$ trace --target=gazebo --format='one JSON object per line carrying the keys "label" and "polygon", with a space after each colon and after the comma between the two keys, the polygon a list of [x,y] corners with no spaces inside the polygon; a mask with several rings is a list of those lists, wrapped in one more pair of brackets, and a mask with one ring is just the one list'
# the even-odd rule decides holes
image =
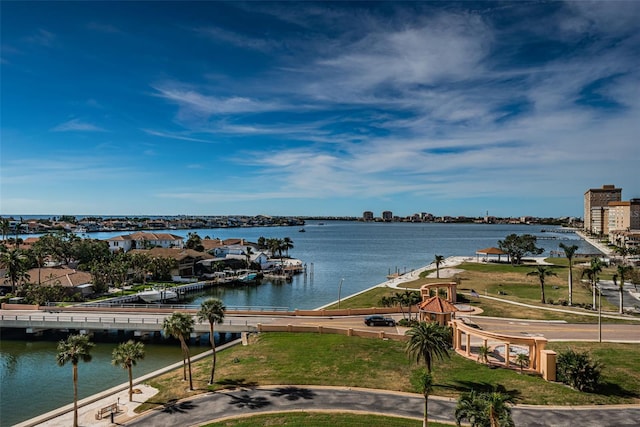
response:
{"label": "gazebo", "polygon": [[476,251],[476,253],[478,261],[479,261],[479,255],[483,255],[488,258],[489,256],[493,255],[497,255],[498,257],[498,261],[499,263],[502,255],[507,255],[507,260],[508,258],[508,253],[498,248],[492,247],[488,247],[490,248],[481,249]]}
{"label": "gazebo", "polygon": [[436,296],[427,299],[419,304],[420,315],[421,321],[427,321],[436,322],[441,325],[447,325],[455,315],[453,314],[459,310],[455,306],[455,305],[444,299],[443,299],[436,295]]}

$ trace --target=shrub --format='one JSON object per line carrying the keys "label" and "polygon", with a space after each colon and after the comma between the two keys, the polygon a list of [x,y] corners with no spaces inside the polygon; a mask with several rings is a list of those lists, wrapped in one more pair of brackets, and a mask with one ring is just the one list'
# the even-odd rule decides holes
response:
{"label": "shrub", "polygon": [[570,349],[559,354],[557,360],[557,379],[575,389],[586,392],[592,392],[596,390],[600,382],[602,365],[598,361],[593,361],[587,352],[576,352]]}
{"label": "shrub", "polygon": [[416,325],[420,322],[414,319],[402,319],[397,322],[397,323],[399,326],[406,327],[411,327]]}

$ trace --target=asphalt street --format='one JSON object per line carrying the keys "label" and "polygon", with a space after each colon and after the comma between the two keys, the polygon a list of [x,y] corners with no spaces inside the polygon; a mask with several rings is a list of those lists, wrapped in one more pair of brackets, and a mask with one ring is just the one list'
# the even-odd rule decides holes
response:
{"label": "asphalt street", "polygon": [[[358,389],[293,386],[274,386],[268,387],[211,393],[182,401],[169,404],[160,409],[152,410],[135,419],[119,425],[164,427],[185,426],[195,426],[225,418],[267,412],[302,411],[320,411],[324,410],[352,412],[363,412],[422,419],[423,398],[417,394],[399,393]],[[518,426],[532,427],[539,426],[571,426],[592,427],[637,426],[640,419],[640,405],[595,406],[591,407],[560,407],[517,405],[512,410],[514,422]],[[429,401],[429,420],[454,422],[455,401],[433,396]]]}

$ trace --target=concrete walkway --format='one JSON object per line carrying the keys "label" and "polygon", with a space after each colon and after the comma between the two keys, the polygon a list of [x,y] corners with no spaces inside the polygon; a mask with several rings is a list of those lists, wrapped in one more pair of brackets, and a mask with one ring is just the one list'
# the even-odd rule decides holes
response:
{"label": "concrete walkway", "polygon": [[[283,385],[228,391],[221,391],[174,403],[163,408],[149,411],[138,418],[118,425],[137,426],[171,427],[178,426],[195,426],[227,418],[251,415],[268,412],[305,411],[325,411],[371,413],[417,419],[422,419],[423,396],[416,394],[338,387],[290,386]],[[515,426],[580,426],[585,427],[626,426],[638,426],[637,422],[640,418],[640,405],[593,406],[587,407],[560,407],[517,405],[512,410]],[[429,419],[435,421],[454,422],[455,400],[433,396],[429,400]]]}

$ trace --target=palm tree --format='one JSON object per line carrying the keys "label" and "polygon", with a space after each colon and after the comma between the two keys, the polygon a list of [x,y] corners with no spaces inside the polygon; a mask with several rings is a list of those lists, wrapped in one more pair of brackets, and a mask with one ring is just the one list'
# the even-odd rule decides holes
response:
{"label": "palm tree", "polygon": [[56,359],[59,366],[64,366],[68,361],[73,365],[73,370],[74,404],[74,415],[73,426],[78,427],[78,410],[77,406],[78,394],[77,388],[78,376],[78,368],[77,368],[79,361],[90,362],[92,358],[90,352],[94,344],[89,341],[89,337],[85,335],[70,335],[66,341],[62,340],[58,343]]}
{"label": "palm tree", "polygon": [[515,425],[511,417],[511,410],[508,404],[513,403],[513,398],[507,394],[502,393],[494,389],[495,390],[487,394],[485,398],[491,427],[513,426]]}
{"label": "palm tree", "polygon": [[223,323],[226,308],[221,300],[214,298],[210,298],[201,303],[201,307],[197,314],[198,321],[201,322],[208,321],[210,326],[210,342],[212,350],[212,366],[210,379],[208,384],[210,385],[214,383],[214,378],[216,363],[216,352],[214,334],[214,323],[220,324]]}
{"label": "palm tree", "polygon": [[420,390],[424,397],[424,412],[423,427],[428,427],[428,398],[432,391],[434,386],[433,376],[423,368],[415,371],[412,380],[415,387]]}
{"label": "palm tree", "polygon": [[132,402],[133,388],[132,366],[135,366],[138,360],[144,359],[145,355],[144,344],[140,342],[137,342],[130,340],[125,343],[120,344],[112,351],[112,364],[115,366],[120,365],[123,369],[127,369],[129,381],[129,401]]}
{"label": "palm tree", "polygon": [[180,342],[183,355],[183,380],[186,380],[186,369],[188,365],[189,379],[189,384],[190,390],[193,390],[192,376],[189,349],[186,341],[190,335],[194,328],[194,318],[188,314],[180,312],[174,312],[172,315],[164,319],[163,326],[163,330],[165,334],[177,338]]}
{"label": "palm tree", "polygon": [[32,246],[30,250],[33,257],[35,259],[38,266],[38,285],[42,284],[41,283],[41,269],[43,265],[48,254],[47,249],[44,245],[40,244],[39,245],[40,241],[38,239]]}
{"label": "palm tree", "polygon": [[455,411],[456,425],[460,425],[462,420],[467,419],[472,427],[510,427],[515,425],[511,416],[511,408],[507,405],[513,403],[512,397],[496,390],[489,392],[478,393],[474,389],[469,392],[463,393],[459,399]]}
{"label": "palm tree", "polygon": [[477,392],[474,389],[469,392],[462,393],[457,403],[454,414],[456,421],[456,425],[460,426],[463,420],[467,419],[472,427],[480,426],[484,427],[488,425],[484,409],[484,403]]}
{"label": "palm tree", "polygon": [[519,365],[520,369],[520,374],[521,372],[522,374],[524,365],[529,363],[528,362],[529,358],[527,354],[523,353],[518,353],[516,356],[515,360],[518,365]]}
{"label": "palm tree", "polygon": [[594,311],[596,308],[596,291],[598,279],[598,275],[602,270],[603,266],[600,258],[593,258],[590,263],[590,267],[583,270],[582,277],[587,276],[589,280],[592,290],[593,297],[593,301],[592,306]]}
{"label": "palm tree", "polygon": [[421,322],[411,328],[405,333],[409,338],[405,349],[407,353],[419,363],[423,359],[430,374],[432,370],[432,363],[435,358],[442,360],[446,357],[450,358],[449,350],[451,343],[451,332],[449,327],[440,325],[433,322]]}
{"label": "palm tree", "polygon": [[391,307],[394,305],[394,301],[393,297],[389,296],[382,296],[379,301],[379,305],[383,307]]}
{"label": "palm tree", "polygon": [[245,255],[246,259],[247,269],[249,269],[251,265],[251,256],[253,253],[252,248],[251,246],[247,246],[245,251]]}
{"label": "palm tree", "polygon": [[534,276],[538,277],[540,283],[541,293],[541,301],[544,305],[545,301],[545,289],[544,291],[545,278],[551,276],[557,276],[557,274],[551,270],[546,266],[537,266],[535,270],[526,274],[529,276]]}
{"label": "palm tree", "polygon": [[573,258],[575,254],[578,249],[578,245],[573,245],[569,246],[564,244],[565,243],[560,243],[559,246],[564,252],[565,256],[569,262],[569,275],[568,279],[569,291],[569,296],[568,305],[571,306],[572,304],[572,288],[573,276],[572,272],[573,262]]}
{"label": "palm tree", "polygon": [[288,237],[284,237],[282,245],[283,245],[283,248],[286,252],[286,256],[289,256],[289,250],[294,248],[293,241]]}
{"label": "palm tree", "polygon": [[445,257],[441,255],[435,255],[434,261],[436,265],[436,270],[437,278],[439,278],[439,271],[440,265],[445,259]]}
{"label": "palm tree", "polygon": [[[412,307],[417,304],[421,302],[421,298],[418,292],[406,290],[404,293],[402,298],[404,302],[408,307],[408,320],[412,321]],[[419,313],[416,313],[416,317],[417,315]]]}
{"label": "palm tree", "polygon": [[6,270],[5,275],[10,281],[12,289],[12,294],[16,294],[16,286],[19,281],[28,280],[26,257],[21,249],[17,248],[13,248],[0,253],[0,266]]}
{"label": "palm tree", "polygon": [[490,350],[489,346],[485,345],[483,345],[479,347],[478,352],[478,361],[488,365],[489,363],[489,358]]}
{"label": "palm tree", "polygon": [[396,304],[399,306],[404,319],[406,319],[404,309],[404,305],[406,301],[406,298],[404,294],[399,292],[396,292],[391,298],[394,304]]}
{"label": "palm tree", "polygon": [[619,292],[619,313],[622,314],[623,312],[623,296],[624,288],[625,276],[632,271],[633,267],[626,265],[619,265],[617,268],[617,276],[619,277],[620,281],[618,288]]}
{"label": "palm tree", "polygon": [[3,241],[8,237],[10,229],[10,222],[8,218],[2,218],[0,222],[0,226],[2,235],[2,241]]}

